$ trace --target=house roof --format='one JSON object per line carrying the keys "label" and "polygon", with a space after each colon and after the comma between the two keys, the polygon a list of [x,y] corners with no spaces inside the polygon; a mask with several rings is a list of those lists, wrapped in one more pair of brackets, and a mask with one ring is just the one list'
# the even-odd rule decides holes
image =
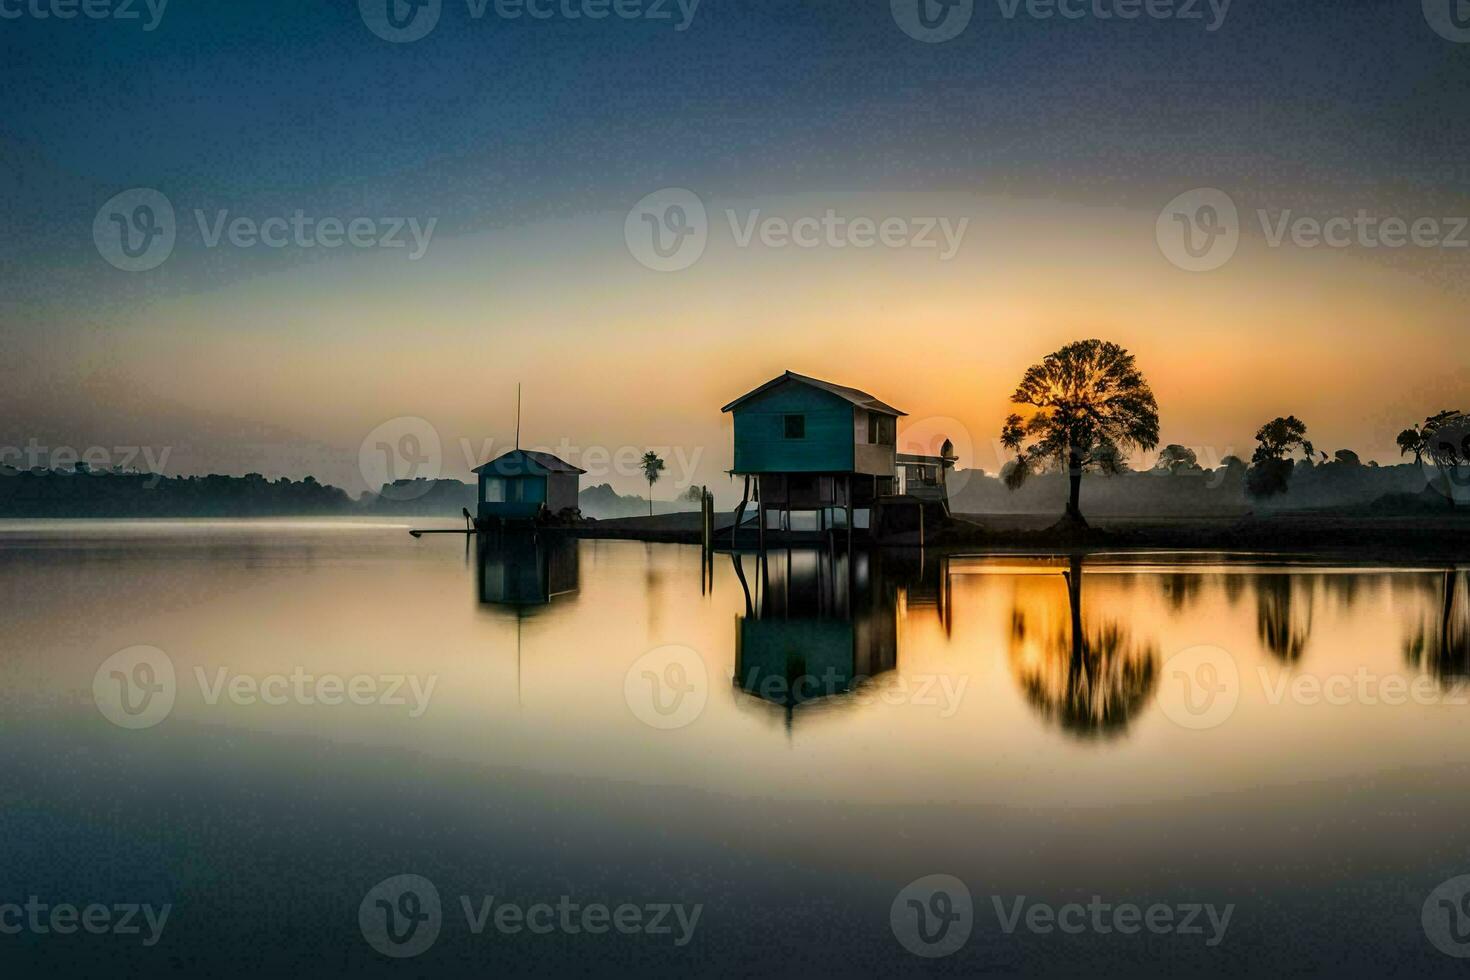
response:
{"label": "house roof", "polygon": [[517,476],[542,475],[554,473],[582,474],[586,472],[549,453],[527,450],[515,449],[475,469],[475,473],[489,472],[501,476]]}
{"label": "house roof", "polygon": [[765,383],[724,406],[721,412],[729,412],[745,402],[787,381],[792,381],[810,386],[836,395],[859,407],[882,414],[905,417],[907,413],[890,406],[867,393],[857,389],[787,371],[785,373]]}

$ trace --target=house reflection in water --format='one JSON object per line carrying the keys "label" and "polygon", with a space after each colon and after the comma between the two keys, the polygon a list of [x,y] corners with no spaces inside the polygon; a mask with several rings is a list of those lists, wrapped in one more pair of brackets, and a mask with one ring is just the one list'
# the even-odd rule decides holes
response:
{"label": "house reflection in water", "polygon": [[573,593],[578,589],[579,573],[577,541],[566,537],[528,532],[503,531],[498,533],[479,535],[477,585],[479,602],[486,604],[519,607],[546,605],[557,597]]}
{"label": "house reflection in water", "polygon": [[524,620],[535,615],[554,600],[573,596],[579,587],[579,559],[578,542],[565,536],[540,534],[534,531],[500,530],[477,535],[476,589],[478,602],[484,606],[501,607],[515,618],[515,684],[517,703],[521,703],[523,641],[522,628]]}
{"label": "house reflection in water", "polygon": [[735,570],[745,592],[746,614],[738,619],[734,686],[763,700],[786,708],[788,725],[796,706],[851,692],[868,679],[897,667],[899,590],[881,575],[881,559],[867,553],[848,554],[822,550],[772,549],[762,557],[731,555]]}

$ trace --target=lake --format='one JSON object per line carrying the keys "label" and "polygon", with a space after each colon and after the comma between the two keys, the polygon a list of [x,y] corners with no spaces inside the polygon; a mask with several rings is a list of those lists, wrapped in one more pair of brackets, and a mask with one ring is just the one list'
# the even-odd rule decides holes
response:
{"label": "lake", "polygon": [[406,524],[334,522],[0,522],[0,686],[4,723],[0,749],[0,963],[9,975],[441,975],[765,973],[779,975],[1236,973],[1263,964],[1280,973],[1455,974],[1470,944],[1470,713],[1470,603],[1464,571],[1440,566],[1385,566],[1325,557],[1157,552],[1058,556],[784,551],[703,560],[697,546],[408,536]]}

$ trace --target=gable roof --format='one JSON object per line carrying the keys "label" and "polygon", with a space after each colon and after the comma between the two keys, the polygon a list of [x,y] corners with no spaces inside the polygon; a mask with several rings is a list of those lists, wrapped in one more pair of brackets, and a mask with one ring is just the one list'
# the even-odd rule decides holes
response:
{"label": "gable roof", "polygon": [[501,476],[517,476],[542,475],[554,473],[582,474],[586,472],[549,453],[528,450],[514,449],[475,469],[475,473],[489,472]]}
{"label": "gable roof", "polygon": [[905,417],[907,413],[890,406],[867,393],[857,389],[786,371],[785,373],[765,383],[724,406],[721,412],[729,412],[745,402],[783,383],[791,381],[807,385],[836,395],[859,407],[882,414]]}

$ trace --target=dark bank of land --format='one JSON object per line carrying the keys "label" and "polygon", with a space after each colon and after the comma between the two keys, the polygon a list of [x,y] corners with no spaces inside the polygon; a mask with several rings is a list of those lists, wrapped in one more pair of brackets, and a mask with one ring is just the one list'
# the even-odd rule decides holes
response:
{"label": "dark bank of land", "polygon": [[[1055,515],[1021,514],[955,515],[948,525],[930,530],[924,543],[930,547],[960,550],[984,548],[1001,550],[1120,549],[1158,548],[1221,551],[1314,551],[1399,558],[1416,557],[1448,562],[1470,555],[1470,513],[1452,513],[1447,509],[1441,514],[1387,515],[1352,512],[1304,512],[1212,517],[1106,517],[1093,519],[1085,529],[1059,527]],[[701,531],[697,512],[590,522],[555,532],[585,538],[700,543]],[[767,545],[823,541],[823,536],[805,532],[784,536],[768,531]],[[728,548],[733,513],[716,514],[717,545]],[[735,544],[742,549],[757,546],[757,529],[748,525],[740,529]],[[882,541],[883,546],[917,546],[916,535]]]}

